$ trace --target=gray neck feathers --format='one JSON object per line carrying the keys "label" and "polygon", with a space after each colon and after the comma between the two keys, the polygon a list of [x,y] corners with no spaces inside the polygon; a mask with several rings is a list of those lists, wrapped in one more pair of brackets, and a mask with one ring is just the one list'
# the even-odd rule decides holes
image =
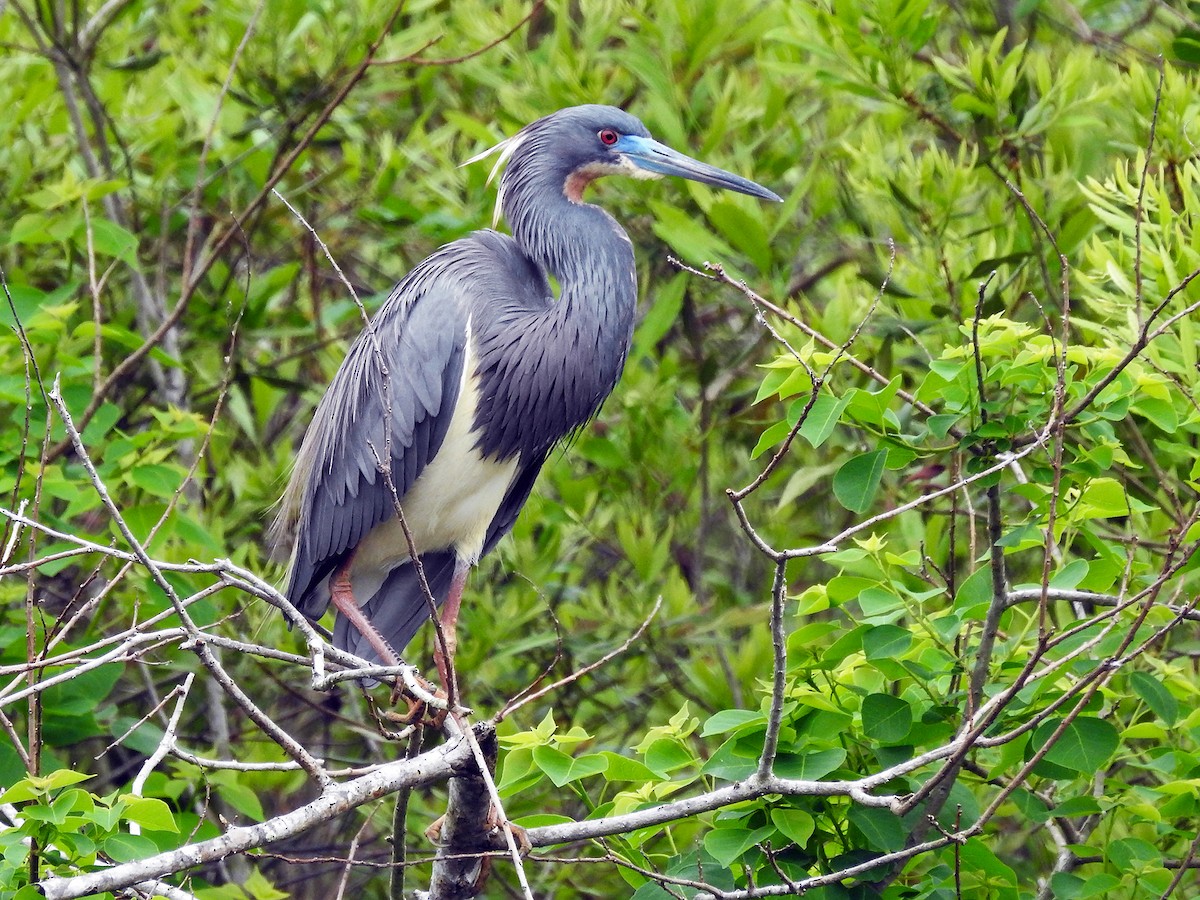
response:
{"label": "gray neck feathers", "polygon": [[631,339],[637,296],[635,260],[629,240],[616,221],[599,207],[569,201],[563,191],[569,170],[539,165],[537,152],[517,152],[506,170],[501,189],[501,206],[519,248],[540,271],[554,275],[562,289],[558,301],[542,296],[489,335],[482,335],[478,368],[488,412],[480,408],[481,451],[503,459],[518,454],[529,460],[542,456],[558,441],[572,434],[594,416],[621,376]]}

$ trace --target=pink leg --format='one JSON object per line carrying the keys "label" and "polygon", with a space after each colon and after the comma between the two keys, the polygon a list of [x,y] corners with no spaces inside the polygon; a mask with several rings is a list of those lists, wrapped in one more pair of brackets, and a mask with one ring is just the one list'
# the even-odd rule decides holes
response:
{"label": "pink leg", "polygon": [[[470,566],[459,559],[456,564],[448,597],[441,610],[440,620],[445,641],[444,655],[442,646],[435,644],[434,660],[443,686],[449,691],[451,686],[451,679],[455,677],[453,662],[457,646],[456,628],[463,592]],[[455,679],[453,694],[458,697],[457,684]]]}
{"label": "pink leg", "polygon": [[331,601],[340,614],[346,618],[366,639],[379,656],[384,665],[395,666],[400,664],[397,654],[362,612],[353,595],[349,572],[355,553],[351,552],[333,574],[330,579]]}

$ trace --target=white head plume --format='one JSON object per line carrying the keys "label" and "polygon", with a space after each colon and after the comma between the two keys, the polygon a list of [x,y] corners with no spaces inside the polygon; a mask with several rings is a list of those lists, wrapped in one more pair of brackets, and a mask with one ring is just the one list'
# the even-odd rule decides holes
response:
{"label": "white head plume", "polygon": [[[504,167],[507,162],[528,136],[527,128],[514,135],[475,155],[460,164],[460,168],[482,160],[494,154],[498,154],[487,179],[486,184],[490,185]],[[492,223],[493,227],[498,226],[502,212],[503,190],[503,182],[497,194],[497,198]]]}

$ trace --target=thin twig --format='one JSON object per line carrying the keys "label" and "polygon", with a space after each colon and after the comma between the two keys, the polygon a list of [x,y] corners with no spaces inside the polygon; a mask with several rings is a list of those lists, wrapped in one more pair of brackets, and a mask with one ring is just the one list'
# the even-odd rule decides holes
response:
{"label": "thin twig", "polygon": [[[164,733],[153,753],[148,757],[131,783],[129,792],[134,796],[141,796],[147,779],[161,761],[165,758],[176,741],[178,725],[195,677],[195,672],[189,672],[185,678],[183,683],[174,689],[173,693],[177,695],[177,700]],[[130,830],[131,834],[140,834],[140,828],[138,823],[130,821]]]}
{"label": "thin twig", "polygon": [[626,651],[642,636],[661,608],[663,600],[660,595],[649,614],[632,634],[619,646],[593,662],[578,669],[568,675],[536,691],[510,702],[490,720],[494,723],[498,723],[522,707],[578,680],[582,677],[602,667],[612,660]]}

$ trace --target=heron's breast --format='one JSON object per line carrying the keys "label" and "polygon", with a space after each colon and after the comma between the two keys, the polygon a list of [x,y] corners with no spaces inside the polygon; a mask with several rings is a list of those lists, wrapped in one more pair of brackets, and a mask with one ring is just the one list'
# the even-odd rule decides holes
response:
{"label": "heron's breast", "polygon": [[[463,378],[447,432],[442,444],[401,500],[401,508],[419,554],[434,550],[454,549],[459,557],[473,564],[481,554],[488,529],[515,477],[519,462],[517,456],[501,462],[485,456],[476,448],[479,435],[474,429],[478,397],[474,355],[468,343],[464,363]],[[410,554],[407,539],[397,518],[392,516],[374,528],[359,544],[352,568],[385,572],[408,560]]]}

